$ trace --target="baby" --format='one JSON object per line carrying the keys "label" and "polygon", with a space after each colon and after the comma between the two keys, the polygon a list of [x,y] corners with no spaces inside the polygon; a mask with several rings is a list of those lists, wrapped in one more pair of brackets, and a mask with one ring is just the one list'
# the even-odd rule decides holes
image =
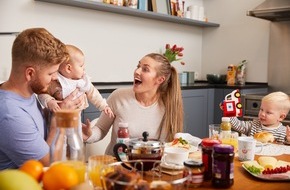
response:
{"label": "baby", "polygon": [[231,123],[234,130],[239,132],[248,136],[254,136],[254,134],[265,131],[272,133],[274,137],[276,142],[282,142],[286,141],[290,142],[290,127],[288,126],[285,127],[281,122],[285,119],[290,109],[290,97],[286,94],[282,92],[273,92],[263,97],[261,103],[260,110],[258,116],[258,120],[248,121],[241,121],[236,117],[231,117]]}
{"label": "baby", "polygon": [[[82,51],[78,48],[72,45],[66,45],[69,56],[69,61],[61,64],[58,71],[58,80],[52,81],[47,94],[42,94],[38,96],[39,99],[43,106],[49,108],[50,111],[55,112],[61,109],[58,104],[62,100],[77,88],[79,89],[78,97],[85,93],[87,98],[84,104],[78,109],[84,109],[88,107],[88,100],[100,110],[110,117],[115,117],[112,111],[104,99],[99,92],[93,85],[90,81],[89,77],[85,73],[84,55]],[[79,133],[82,138],[81,122],[80,121]]]}

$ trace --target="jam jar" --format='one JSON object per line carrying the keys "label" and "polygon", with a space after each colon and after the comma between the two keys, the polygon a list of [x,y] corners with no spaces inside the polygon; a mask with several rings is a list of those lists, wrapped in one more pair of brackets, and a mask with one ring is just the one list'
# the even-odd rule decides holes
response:
{"label": "jam jar", "polygon": [[121,123],[120,121],[119,126],[119,128],[117,134],[117,143],[124,143],[129,141],[129,134],[128,123]]}
{"label": "jam jar", "polygon": [[212,158],[213,146],[216,144],[221,144],[221,141],[216,139],[206,138],[204,138],[201,143],[202,147],[202,161],[204,165],[205,169],[204,174],[204,180],[210,180],[212,177]]}
{"label": "jam jar", "polygon": [[233,185],[234,181],[234,166],[233,162],[234,156],[234,148],[232,145],[220,144],[218,145],[214,145],[213,148],[213,169],[212,184],[214,187],[221,188],[228,188]]}
{"label": "jam jar", "polygon": [[204,177],[204,165],[201,161],[193,160],[188,160],[184,162],[184,166],[188,168],[188,170],[184,170],[183,173],[183,177],[185,177],[189,175],[189,171],[191,171],[191,176],[187,179],[186,184],[189,188],[190,187],[196,188],[202,185]]}

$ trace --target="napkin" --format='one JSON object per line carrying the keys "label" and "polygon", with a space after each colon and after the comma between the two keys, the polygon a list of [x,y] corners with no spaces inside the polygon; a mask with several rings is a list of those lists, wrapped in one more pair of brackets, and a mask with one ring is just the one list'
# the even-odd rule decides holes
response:
{"label": "napkin", "polygon": [[201,142],[202,140],[200,138],[190,135],[192,134],[186,133],[176,133],[174,137],[174,138],[178,138],[182,137],[184,140],[188,141],[188,143],[196,147],[198,147],[198,146]]}

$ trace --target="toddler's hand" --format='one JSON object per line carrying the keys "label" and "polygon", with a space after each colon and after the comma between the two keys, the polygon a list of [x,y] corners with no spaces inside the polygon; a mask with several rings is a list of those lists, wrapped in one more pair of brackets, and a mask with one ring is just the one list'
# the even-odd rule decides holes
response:
{"label": "toddler's hand", "polygon": [[61,110],[61,109],[58,104],[60,101],[54,100],[55,99],[51,100],[47,103],[47,105],[50,111],[55,112]]}
{"label": "toddler's hand", "polygon": [[287,142],[290,142],[290,128],[287,124],[286,129],[286,138]]}
{"label": "toddler's hand", "polygon": [[114,116],[114,114],[109,106],[106,106],[104,110],[103,110],[105,114],[111,118],[115,117]]}

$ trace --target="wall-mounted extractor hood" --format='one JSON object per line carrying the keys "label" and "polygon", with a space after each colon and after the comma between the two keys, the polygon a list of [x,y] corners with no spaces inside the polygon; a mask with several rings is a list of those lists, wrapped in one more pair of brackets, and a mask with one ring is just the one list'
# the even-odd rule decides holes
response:
{"label": "wall-mounted extractor hood", "polygon": [[290,21],[290,0],[265,0],[264,2],[252,10],[247,13],[248,16],[251,16],[263,19],[269,20],[274,22],[285,21]]}

